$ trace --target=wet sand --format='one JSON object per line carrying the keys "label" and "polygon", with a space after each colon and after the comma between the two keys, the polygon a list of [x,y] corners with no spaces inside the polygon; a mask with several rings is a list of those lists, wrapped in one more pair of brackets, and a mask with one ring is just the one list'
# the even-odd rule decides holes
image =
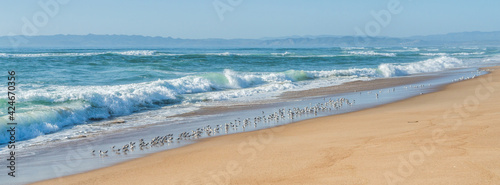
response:
{"label": "wet sand", "polygon": [[500,182],[500,114],[500,67],[494,67],[492,73],[477,78],[448,85],[439,91],[357,112],[312,119],[264,130],[235,134],[204,139],[197,143],[183,147],[158,153],[142,158],[85,173],[40,182],[35,184],[495,184]]}
{"label": "wet sand", "polygon": [[175,117],[200,116],[201,115],[210,115],[223,113],[229,111],[236,111],[260,108],[273,106],[272,103],[276,103],[301,99],[305,97],[322,96],[333,95],[345,93],[380,89],[397,86],[421,82],[427,80],[440,77],[436,73],[435,75],[415,76],[392,78],[375,79],[367,81],[356,81],[344,83],[340,85],[331,86],[299,91],[289,91],[282,94],[276,99],[248,102],[244,104],[240,104],[228,106],[222,106],[202,107],[201,109],[183,114],[175,115]]}
{"label": "wet sand", "polygon": [[413,76],[409,77],[389,78],[376,79],[368,81],[358,81],[348,82],[341,85],[335,86],[326,87],[318,88],[302,91],[291,91],[283,93],[280,97],[282,99],[294,99],[304,97],[312,96],[312,95],[316,96],[331,95],[333,91],[336,94],[354,92],[371,90],[387,88],[397,86],[408,84],[416,83],[431,79],[437,77],[437,75],[430,75],[426,76]]}

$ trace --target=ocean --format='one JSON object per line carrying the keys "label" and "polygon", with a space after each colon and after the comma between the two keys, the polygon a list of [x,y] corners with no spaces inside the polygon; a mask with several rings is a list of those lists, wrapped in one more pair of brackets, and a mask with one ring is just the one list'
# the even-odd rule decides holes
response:
{"label": "ocean", "polygon": [[[6,82],[9,71],[16,71],[16,103],[17,141],[21,141],[19,147],[26,147],[119,130],[146,126],[165,121],[180,114],[192,112],[204,107],[225,105],[273,99],[283,92],[304,90],[341,84],[352,81],[399,77],[437,72],[460,68],[480,66],[493,60],[500,52],[499,48],[475,47],[390,47],[386,48],[374,47],[338,47],[334,48],[257,48],[187,49],[136,49],[47,49],[35,48],[14,50],[10,49],[0,49],[0,64],[4,70],[0,77]],[[0,114],[0,130],[7,130],[8,112],[7,83],[0,84]],[[0,150],[6,150],[6,143],[10,140],[7,132],[0,132]],[[118,120],[126,124],[108,125]]]}

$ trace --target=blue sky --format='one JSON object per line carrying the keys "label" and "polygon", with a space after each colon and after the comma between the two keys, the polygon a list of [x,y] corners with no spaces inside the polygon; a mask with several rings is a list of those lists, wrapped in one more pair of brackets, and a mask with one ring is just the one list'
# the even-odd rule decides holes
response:
{"label": "blue sky", "polygon": [[[275,37],[298,35],[357,35],[356,29],[377,36],[387,36],[398,37],[468,31],[500,31],[500,1],[486,0],[469,1],[463,0],[320,0],[200,0],[196,1],[176,0],[152,0],[144,1],[122,0],[55,0],[27,0],[23,1],[3,0],[0,3],[0,35],[17,35],[90,34],[116,34],[158,36],[181,38],[252,38]],[[388,12],[388,5],[392,2],[399,2],[400,12],[396,14],[390,13],[391,18],[386,25],[382,25],[371,13]],[[55,6],[49,6],[49,12],[38,4],[44,4],[57,2],[58,10],[51,12]],[[214,3],[218,6],[219,11],[214,7]]]}

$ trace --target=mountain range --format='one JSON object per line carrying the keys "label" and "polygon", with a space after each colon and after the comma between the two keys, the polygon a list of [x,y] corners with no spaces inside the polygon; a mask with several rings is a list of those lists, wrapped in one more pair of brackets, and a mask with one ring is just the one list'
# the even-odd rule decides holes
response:
{"label": "mountain range", "polygon": [[160,47],[164,48],[179,47],[185,48],[194,47],[346,47],[369,46],[440,46],[500,46],[500,31],[494,32],[465,32],[423,36],[401,37],[366,37],[344,36],[297,36],[274,38],[252,39],[185,39],[166,37],[157,37],[133,35],[97,35],[93,34],[85,35],[60,35],[38,36],[0,36],[0,47],[5,48],[39,47],[60,48],[142,48]]}

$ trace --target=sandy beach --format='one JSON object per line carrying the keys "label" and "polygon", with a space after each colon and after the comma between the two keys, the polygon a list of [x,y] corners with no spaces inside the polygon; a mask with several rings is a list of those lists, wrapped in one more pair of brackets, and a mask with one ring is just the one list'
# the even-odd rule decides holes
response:
{"label": "sandy beach", "polygon": [[500,180],[500,107],[500,67],[488,68],[491,73],[477,78],[448,85],[440,91],[369,109],[345,114],[312,119],[263,130],[209,138],[188,146],[162,152],[109,167],[75,175],[39,182],[34,184],[235,184],[498,184]]}

